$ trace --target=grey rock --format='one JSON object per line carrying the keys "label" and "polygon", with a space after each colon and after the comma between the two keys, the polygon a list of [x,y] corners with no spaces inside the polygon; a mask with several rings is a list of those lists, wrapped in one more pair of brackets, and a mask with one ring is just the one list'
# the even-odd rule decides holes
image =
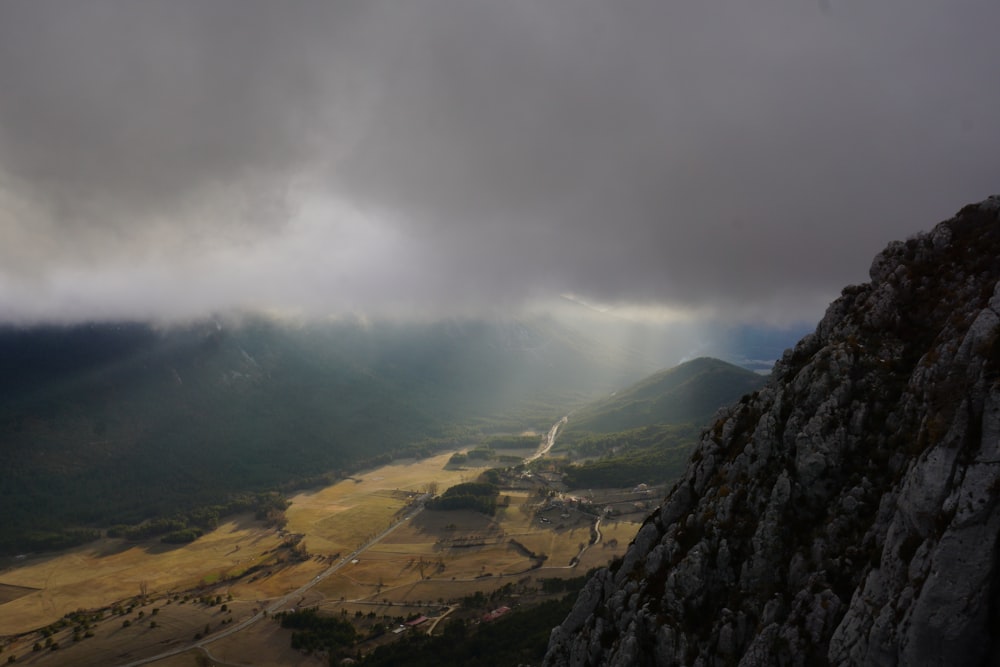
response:
{"label": "grey rock", "polygon": [[973,665],[1000,664],[1000,569],[1000,197],[967,207],[926,235],[891,244],[872,262],[869,284],[847,287],[811,333],[778,361],[768,384],[748,400],[717,412],[686,472],[640,530],[615,572],[601,571],[585,586],[568,618],[551,633],[545,665]]}

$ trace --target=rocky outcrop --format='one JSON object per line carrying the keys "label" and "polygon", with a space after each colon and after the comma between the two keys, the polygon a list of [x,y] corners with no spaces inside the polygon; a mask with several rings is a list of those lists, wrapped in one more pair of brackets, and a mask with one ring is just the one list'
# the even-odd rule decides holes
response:
{"label": "rocky outcrop", "polygon": [[1000,663],[1000,318],[1000,197],[965,208],[927,234],[891,245],[872,262],[870,283],[846,288],[815,330],[782,358],[767,386],[717,415],[702,439],[685,474],[638,532],[624,557],[590,579],[569,617],[552,632],[545,665],[975,665]]}

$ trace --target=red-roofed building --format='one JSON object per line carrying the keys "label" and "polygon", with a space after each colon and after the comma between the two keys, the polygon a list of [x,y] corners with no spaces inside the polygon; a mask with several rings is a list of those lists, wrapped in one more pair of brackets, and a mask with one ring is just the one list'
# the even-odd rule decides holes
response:
{"label": "red-roofed building", "polygon": [[486,614],[482,618],[483,622],[489,622],[494,620],[502,616],[512,610],[506,606],[502,606]]}

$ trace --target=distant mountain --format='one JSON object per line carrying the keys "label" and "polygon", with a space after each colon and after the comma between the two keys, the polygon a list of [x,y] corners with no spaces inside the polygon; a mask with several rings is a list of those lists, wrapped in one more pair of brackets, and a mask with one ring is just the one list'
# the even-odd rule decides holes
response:
{"label": "distant mountain", "polygon": [[698,319],[664,322],[652,318],[643,320],[616,315],[614,309],[603,311],[587,307],[576,300],[568,299],[563,307],[554,311],[561,321],[573,323],[597,340],[625,342],[632,350],[653,363],[646,374],[676,365],[686,359],[705,357],[717,358],[747,369],[767,374],[783,353],[814,328],[814,322],[790,324],[766,325],[728,322],[724,319],[708,323]]}
{"label": "distant mountain", "polygon": [[783,355],[784,351],[794,346],[796,342],[813,330],[814,326],[810,323],[776,327],[766,327],[747,325],[734,325],[726,327],[713,327],[709,335],[713,340],[711,347],[720,350],[719,354],[707,353],[713,356],[719,356],[725,360],[744,368],[765,374],[770,372],[775,362]]}
{"label": "distant mountain", "polygon": [[258,318],[234,323],[212,321],[165,329],[134,323],[0,330],[0,507],[0,549],[63,543],[52,535],[71,527],[129,523],[225,501],[236,494],[282,487],[330,470],[342,470],[395,455],[425,455],[437,447],[465,442],[480,432],[546,427],[572,406],[641,375],[645,362],[589,339],[586,335],[541,317],[532,320],[450,321],[423,325],[350,321],[293,327]]}
{"label": "distant mountain", "polygon": [[845,288],[815,330],[782,358],[765,387],[728,408],[704,434],[687,470],[638,532],[624,557],[591,578],[567,618],[552,632],[544,665],[705,665],[1000,665],[1000,279],[1000,196],[963,209],[929,233],[889,245],[872,263],[869,283]]}
{"label": "distant mountain", "polygon": [[751,371],[717,359],[702,357],[654,374],[574,414],[567,430],[604,433],[627,430],[658,424],[692,423],[699,425],[707,421],[719,408],[764,385],[765,377]]}
{"label": "distant mountain", "polygon": [[720,408],[763,385],[766,377],[717,359],[700,358],[657,373],[573,413],[559,438],[556,451],[569,453],[572,457],[591,459],[568,469],[566,482],[573,487],[619,487],[671,481],[682,473],[702,428]]}

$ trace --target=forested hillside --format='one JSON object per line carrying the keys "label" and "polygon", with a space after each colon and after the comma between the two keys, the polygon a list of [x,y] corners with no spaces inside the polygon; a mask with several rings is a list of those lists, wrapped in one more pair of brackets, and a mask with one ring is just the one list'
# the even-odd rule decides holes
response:
{"label": "forested hillside", "polygon": [[763,385],[766,377],[718,359],[701,357],[651,375],[603,400],[592,404],[575,414],[572,423],[567,425],[566,432],[583,432],[606,433],[639,428],[653,424],[674,423],[704,423],[722,406],[743,394],[754,390]]}
{"label": "forested hillside", "polygon": [[0,543],[5,550],[61,546],[89,535],[65,530],[136,522],[227,502],[242,494],[306,483],[319,474],[346,470],[400,456],[425,455],[436,448],[466,443],[487,433],[547,426],[570,406],[641,373],[640,360],[610,350],[550,321],[454,321],[427,325],[371,324],[355,322],[289,327],[258,319],[233,325],[213,322],[163,330],[135,324],[0,330],[0,464],[5,472],[0,483]]}
{"label": "forested hillside", "polygon": [[574,413],[560,437],[559,450],[569,452],[573,458],[592,459],[568,469],[566,482],[573,487],[622,487],[642,483],[660,483],[677,477],[683,470],[701,431],[715,411],[763,385],[766,377],[717,359],[699,358],[652,375],[631,386]]}

